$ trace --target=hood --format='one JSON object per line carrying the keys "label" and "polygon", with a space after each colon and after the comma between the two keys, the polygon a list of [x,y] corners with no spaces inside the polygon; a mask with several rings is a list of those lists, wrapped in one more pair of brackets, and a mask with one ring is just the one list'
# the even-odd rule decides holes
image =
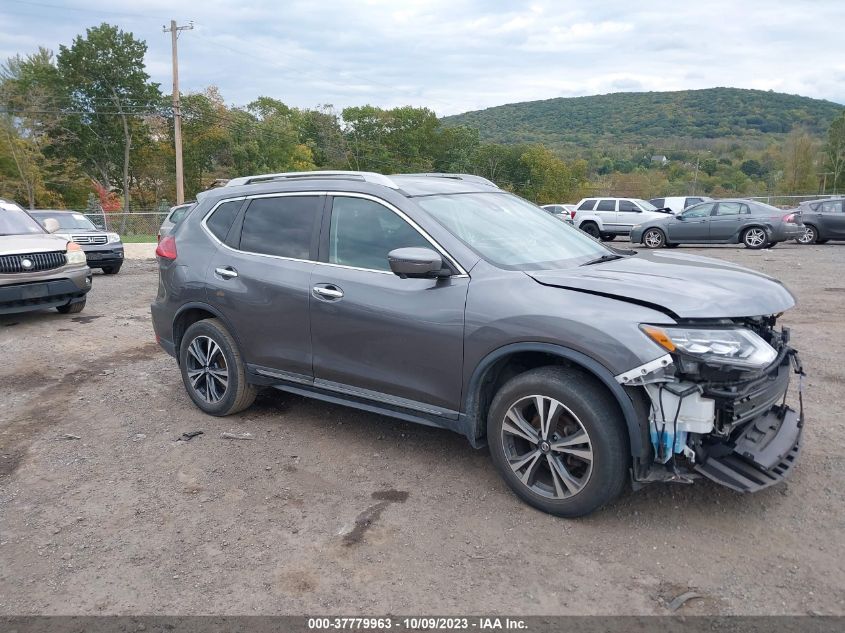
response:
{"label": "hood", "polygon": [[31,253],[54,251],[65,251],[67,247],[68,239],[60,235],[41,233],[33,233],[31,234],[0,236],[0,255],[5,255]]}
{"label": "hood", "polygon": [[650,252],[617,260],[569,269],[536,271],[526,273],[541,284],[591,293],[658,308],[682,319],[707,319],[760,316],[779,313],[794,306],[795,299],[782,283],[764,274],[719,260],[691,255]]}

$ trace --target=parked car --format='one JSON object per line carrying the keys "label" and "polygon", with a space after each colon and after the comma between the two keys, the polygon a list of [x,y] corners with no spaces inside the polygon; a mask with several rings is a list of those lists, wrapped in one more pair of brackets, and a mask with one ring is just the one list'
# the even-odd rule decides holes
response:
{"label": "parked car", "polygon": [[576,226],[593,237],[608,241],[619,235],[628,235],[633,226],[652,219],[665,218],[668,213],[658,209],[647,201],[634,198],[585,198],[578,203],[573,219]]}
{"label": "parked car", "polygon": [[104,274],[113,275],[119,272],[124,260],[124,246],[118,233],[103,230],[95,226],[88,218],[78,212],[59,210],[34,210],[29,213],[43,226],[48,219],[53,219],[58,223],[59,227],[56,233],[69,236],[72,241],[80,245],[85,253],[89,268],[100,268]]}
{"label": "parked car", "polygon": [[553,216],[562,221],[574,226],[574,223],[572,219],[570,210],[565,208],[572,205],[548,204],[541,207]]}
{"label": "parked car", "polygon": [[799,213],[787,212],[764,203],[743,199],[724,199],[717,201],[700,203],[677,215],[649,221],[633,227],[630,236],[632,243],[641,243],[649,248],[673,247],[682,243],[741,244],[750,249],[759,249],[773,246],[783,241],[794,239],[805,234]]}
{"label": "parked car", "polygon": [[157,235],[157,241],[160,242],[162,238],[170,233],[173,229],[196,203],[195,201],[171,207],[168,214],[165,218],[161,225]]}
{"label": "parked car", "polygon": [[833,198],[812,201],[802,202],[795,211],[800,214],[804,227],[804,233],[796,240],[802,244],[823,244],[830,240],[845,240],[845,198]]}
{"label": "parked car", "polygon": [[624,254],[557,220],[517,196],[470,179],[349,172],[262,175],[201,194],[196,208],[158,246],[159,288],[151,310],[156,339],[178,361],[185,389],[198,408],[211,415],[226,416],[248,408],[264,386],[462,433],[477,448],[487,443],[496,468],[513,491],[529,504],[553,514],[572,517],[587,514],[617,496],[628,482],[683,481],[702,475],[736,490],[755,491],[782,480],[794,466],[805,418],[784,404],[793,361],[799,367],[786,331],[776,329],[777,318],[796,303],[784,285],[761,273],[709,258],[648,252]]}
{"label": "parked car", "polygon": [[54,307],[61,313],[80,313],[84,308],[87,294],[91,287],[91,272],[86,263],[85,253],[79,245],[69,240],[67,236],[57,233],[59,226],[55,219],[47,219],[44,227],[14,202],[0,199],[0,314],[18,313]]}
{"label": "parked car", "polygon": [[713,198],[705,196],[675,196],[671,197],[655,198],[648,201],[655,207],[669,209],[675,214],[679,213],[696,204],[707,201],[712,201]]}

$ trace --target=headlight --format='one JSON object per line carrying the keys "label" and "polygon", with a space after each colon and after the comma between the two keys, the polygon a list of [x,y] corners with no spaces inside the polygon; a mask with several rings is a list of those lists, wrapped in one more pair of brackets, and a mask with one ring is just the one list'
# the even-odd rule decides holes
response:
{"label": "headlight", "polygon": [[120,235],[116,233],[108,233],[108,243],[115,243],[120,241]]}
{"label": "headlight", "polygon": [[79,245],[73,242],[69,242],[67,245],[66,259],[68,265],[73,265],[86,264],[87,260],[86,255]]}
{"label": "headlight", "polygon": [[696,358],[706,362],[752,368],[764,367],[772,362],[778,353],[765,341],[752,331],[740,328],[732,329],[713,329],[685,327],[660,327],[648,325],[641,325],[641,330],[661,347],[670,352],[679,352]]}

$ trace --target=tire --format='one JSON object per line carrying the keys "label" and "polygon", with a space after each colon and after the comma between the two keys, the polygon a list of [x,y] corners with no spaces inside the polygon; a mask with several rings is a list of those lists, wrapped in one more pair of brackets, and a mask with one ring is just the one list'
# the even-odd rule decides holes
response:
{"label": "tire", "polygon": [[803,245],[809,245],[819,243],[818,236],[818,231],[814,225],[809,224],[805,224],[805,232],[803,236],[796,238],[796,242]]}
{"label": "tire", "polygon": [[[625,486],[630,458],[624,419],[612,395],[592,377],[578,370],[554,366],[549,366],[528,371],[511,379],[497,393],[489,410],[487,424],[487,438],[493,463],[509,487],[529,505],[553,515],[571,518],[587,515],[618,496]],[[547,430],[546,440],[542,438],[536,397],[542,397],[544,413],[548,415],[553,402],[557,402]],[[513,411],[520,411],[522,421],[530,427],[527,433],[516,425]],[[571,443],[554,448],[554,442],[564,442],[569,437]],[[536,455],[533,462],[524,459],[532,453]],[[586,439],[580,442],[571,442],[576,436]]]}
{"label": "tire", "polygon": [[600,232],[598,227],[595,223],[590,221],[591,222],[586,222],[579,226],[580,229],[592,237],[598,239],[600,238]]}
{"label": "tire", "polygon": [[241,411],[249,407],[254,401],[257,394],[256,387],[248,383],[244,363],[235,341],[219,319],[205,319],[192,324],[187,330],[182,338],[179,351],[180,369],[186,391],[198,408],[213,416],[227,416]]}
{"label": "tire", "polygon": [[122,264],[121,265],[106,267],[102,268],[103,273],[106,275],[116,275],[120,271]]}
{"label": "tire", "polygon": [[643,234],[641,238],[643,245],[651,249],[657,249],[666,246],[666,238],[665,234],[661,229],[655,228],[648,228]]}
{"label": "tire", "polygon": [[617,236],[614,234],[601,234],[600,236],[600,240],[609,242],[614,240]]}
{"label": "tire", "polygon": [[86,304],[86,299],[78,302],[70,304],[62,305],[56,307],[57,311],[62,314],[74,314],[82,312]]}
{"label": "tire", "polygon": [[741,236],[741,241],[747,249],[758,250],[766,247],[768,243],[768,237],[765,230],[761,227],[750,227],[743,232]]}

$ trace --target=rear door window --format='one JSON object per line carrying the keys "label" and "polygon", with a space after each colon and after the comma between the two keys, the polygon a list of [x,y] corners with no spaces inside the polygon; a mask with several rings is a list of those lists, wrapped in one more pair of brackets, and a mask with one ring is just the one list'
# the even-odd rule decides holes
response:
{"label": "rear door window", "polygon": [[720,216],[730,216],[739,215],[743,210],[744,205],[742,203],[734,202],[720,202],[716,209],[715,215]]}
{"label": "rear door window", "polygon": [[641,210],[632,201],[628,200],[619,200],[619,212],[638,212]]}
{"label": "rear door window", "polygon": [[589,199],[582,202],[576,210],[582,211],[593,210],[596,203],[596,199]]}
{"label": "rear door window", "polygon": [[306,260],[311,259],[312,245],[314,241],[318,215],[323,198],[319,196],[279,196],[253,199],[249,204],[244,216],[239,247],[242,251],[288,258]]}
{"label": "rear door window", "polygon": [[616,200],[608,199],[603,199],[598,202],[596,209],[598,211],[615,211],[616,207]]}

